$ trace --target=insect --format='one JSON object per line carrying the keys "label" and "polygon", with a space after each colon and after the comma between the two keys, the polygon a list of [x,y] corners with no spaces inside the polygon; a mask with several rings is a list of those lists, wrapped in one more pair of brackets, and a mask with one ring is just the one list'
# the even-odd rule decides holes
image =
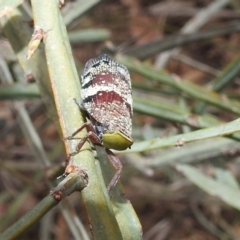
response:
{"label": "insect", "polygon": [[106,54],[104,54],[94,59],[90,59],[86,64],[81,80],[81,93],[82,101],[80,104],[76,101],[80,108],[85,112],[87,117],[90,121],[87,122],[71,135],[68,139],[73,139],[75,135],[85,128],[87,129],[88,133],[78,144],[75,152],[70,155],[74,155],[79,152],[81,148],[89,138],[93,144],[105,147],[108,158],[116,170],[117,171],[107,187],[108,191],[115,186],[119,179],[122,171],[122,165],[120,161],[110,149],[119,150],[124,150],[131,147],[133,140],[131,137],[132,127],[132,95],[130,75],[126,67],[120,64]]}

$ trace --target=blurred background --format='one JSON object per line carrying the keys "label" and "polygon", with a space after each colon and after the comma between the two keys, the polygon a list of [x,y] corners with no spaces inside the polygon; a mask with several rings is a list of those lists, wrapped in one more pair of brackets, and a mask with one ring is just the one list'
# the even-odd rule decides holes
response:
{"label": "blurred background", "polygon": [[[199,85],[204,96],[213,90],[222,101],[213,105],[211,100],[203,102],[196,92],[182,91],[178,88],[156,81],[130,68],[134,99],[133,137],[136,142],[158,138],[164,138],[231,121],[239,117],[240,51],[240,3],[236,0],[125,0],[85,1],[66,1],[62,8],[62,12],[68,31],[74,57],[80,76],[86,61],[103,53],[111,55],[120,54],[133,57],[158,72],[184,84],[189,82]],[[193,240],[240,239],[239,188],[238,182],[240,175],[240,146],[237,137],[211,139],[184,144],[184,139],[180,139],[175,147],[146,151],[142,153],[121,154],[119,157],[124,166],[121,178],[126,196],[131,202],[142,224],[144,240]],[[0,157],[0,231],[4,230],[35,205],[48,194],[51,188],[46,180],[57,169],[60,176],[66,157],[62,140],[59,135],[56,125],[49,117],[49,113],[35,88],[26,93],[18,87],[9,89],[0,74]],[[74,239],[65,220],[56,206],[36,225],[30,231],[23,239]],[[12,74],[17,68],[16,59],[6,38],[1,31],[0,47],[1,51],[0,56],[7,64]],[[79,204],[79,193],[74,193],[68,198],[80,217],[87,232],[89,228],[83,204]],[[30,140],[33,135],[41,146],[37,151]],[[35,132],[29,136],[25,128],[29,124],[33,125]],[[226,99],[233,108],[221,106]],[[30,9],[29,2],[24,2],[24,9]],[[25,122],[25,113],[29,116],[30,123]],[[35,84],[30,77],[28,83]],[[216,194],[216,189],[223,194]],[[175,166],[179,163],[188,164]]]}

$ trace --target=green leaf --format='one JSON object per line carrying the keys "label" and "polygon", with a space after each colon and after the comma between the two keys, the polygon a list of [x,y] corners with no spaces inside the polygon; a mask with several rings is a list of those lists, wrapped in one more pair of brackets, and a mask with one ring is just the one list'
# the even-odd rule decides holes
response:
{"label": "green leaf", "polygon": [[223,169],[219,168],[215,168],[215,172],[216,178],[219,182],[223,182],[222,183],[227,185],[232,188],[237,190],[240,191],[239,185],[236,179],[232,173],[228,170]]}
{"label": "green leaf", "polygon": [[177,164],[176,166],[177,170],[184,174],[186,178],[187,178],[196,185],[204,191],[213,196],[219,197],[222,200],[229,205],[239,210],[240,210],[240,191],[234,187],[230,184],[218,179],[215,179],[206,175],[201,172],[196,168],[189,165],[181,164]]}

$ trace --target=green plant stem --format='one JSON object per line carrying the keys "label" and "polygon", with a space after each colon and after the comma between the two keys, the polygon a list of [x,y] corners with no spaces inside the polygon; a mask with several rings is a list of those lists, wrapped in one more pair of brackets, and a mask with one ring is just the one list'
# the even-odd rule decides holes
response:
{"label": "green plant stem", "polygon": [[190,43],[198,41],[212,38],[217,36],[222,35],[228,34],[234,32],[238,32],[240,31],[240,27],[238,23],[230,23],[232,24],[222,26],[222,27],[217,28],[199,32],[188,34],[181,34],[183,35],[178,34],[177,36],[171,36],[159,39],[154,40],[145,44],[139,46],[135,46],[125,50],[123,53],[127,55],[135,57],[139,59],[143,60],[156,54],[173,48],[176,47],[182,46]]}
{"label": "green plant stem", "polygon": [[[0,240],[10,240],[19,239],[19,237],[23,234],[37,221],[43,216],[52,208],[57,205],[60,200],[69,195],[73,192],[81,189],[85,187],[86,185],[84,178],[81,178],[79,174],[75,173],[72,173],[67,176],[62,182],[60,182],[58,186],[46,197],[32,209],[29,211],[23,216],[14,224],[4,232],[0,235]],[[60,194],[60,198],[59,201],[54,198],[54,193]]]}
{"label": "green plant stem", "polygon": [[[79,92],[80,86],[72,55],[66,30],[63,20],[56,1],[45,1],[31,0],[35,25],[45,30],[46,36],[44,40],[45,46],[45,50],[52,89],[58,113],[62,134],[64,137],[69,136],[84,123],[83,118],[80,114],[78,106],[74,103],[73,98],[80,99]],[[99,173],[93,154],[88,143],[86,143],[78,154],[71,159],[71,163],[86,171],[89,178],[89,182],[87,187],[82,192],[83,201],[86,207],[89,223],[92,228],[93,239],[114,239],[118,240],[123,239],[110,202],[102,177]],[[74,152],[77,141],[65,141],[67,153]],[[79,135],[80,138],[86,134],[86,131],[82,131]]]}
{"label": "green plant stem", "polygon": [[17,100],[29,98],[39,98],[40,96],[39,88],[38,88],[36,84],[27,84],[15,83],[17,84],[6,85],[1,86],[0,91],[0,100]]}
{"label": "green plant stem", "polygon": [[65,13],[64,11],[64,21],[65,25],[69,26],[70,25],[77,19],[81,17],[84,14],[90,9],[98,3],[101,1],[99,0],[89,0],[87,1],[83,0],[79,0],[81,1],[77,1],[70,3],[72,4],[71,9],[70,9]]}
{"label": "green plant stem", "polygon": [[162,148],[177,146],[184,146],[186,143],[205,139],[228,135],[239,132],[240,130],[240,118],[238,119],[228,123],[221,124],[218,126],[213,127],[199,130],[195,131],[166,138],[157,138],[149,140],[136,143],[134,143],[130,149],[121,152],[117,152],[118,154],[125,153],[133,153],[147,151],[154,150]]}
{"label": "green plant stem", "polygon": [[[118,183],[111,191],[110,193],[111,197],[111,201],[115,215],[119,225],[121,232],[124,237],[124,239],[133,240],[138,240],[142,239],[142,228],[138,218],[130,202],[127,198],[123,197],[124,195],[123,189],[120,183]],[[96,146],[99,161],[95,164],[99,164],[103,167],[101,167],[104,178],[105,184],[107,185],[111,180],[113,176],[112,168],[113,168],[111,163],[106,158],[105,150],[101,147]]]}
{"label": "green plant stem", "polygon": [[240,102],[236,101],[232,101],[227,98],[225,98],[215,92],[206,89],[196,84],[189,82],[185,80],[179,79],[163,72],[158,71],[152,67],[147,66],[135,59],[119,56],[118,60],[126,66],[129,70],[139,74],[145,77],[161,83],[165,84],[174,88],[180,90],[185,94],[191,97],[208,103],[233,113],[240,115]]}
{"label": "green plant stem", "polygon": [[215,138],[214,140],[210,139],[188,143],[187,145],[180,148],[175,148],[174,150],[171,148],[162,149],[161,152],[157,152],[157,154],[152,156],[148,161],[143,161],[145,167],[160,168],[164,166],[171,165],[178,163],[191,163],[195,164],[201,162],[206,161],[210,162],[213,159],[219,158],[221,157],[227,160],[228,159],[233,158],[233,156],[225,155],[233,149],[239,150],[239,141],[234,141],[230,139],[224,138]]}
{"label": "green plant stem", "polygon": [[92,29],[88,29],[76,31],[72,31],[68,33],[69,39],[71,43],[81,43],[85,42],[89,43],[90,42],[95,42],[107,40],[110,36],[110,32],[106,29],[94,29],[90,28]]}
{"label": "green plant stem", "polygon": [[[212,90],[216,92],[221,92],[225,88],[232,83],[239,74],[240,70],[240,58],[239,56],[236,58],[227,65],[220,74],[207,85],[207,88]],[[200,114],[201,113],[203,113],[206,108],[206,103],[202,102],[198,102],[193,108],[193,111]]]}

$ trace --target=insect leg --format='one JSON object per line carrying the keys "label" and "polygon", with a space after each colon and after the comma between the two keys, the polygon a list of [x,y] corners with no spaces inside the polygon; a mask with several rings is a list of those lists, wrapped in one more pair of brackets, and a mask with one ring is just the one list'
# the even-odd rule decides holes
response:
{"label": "insect leg", "polygon": [[122,165],[120,161],[113,152],[108,149],[105,149],[109,159],[115,169],[117,170],[115,174],[109,184],[107,188],[108,191],[110,191],[117,183],[120,177],[122,170]]}
{"label": "insect leg", "polygon": [[85,123],[78,129],[70,136],[65,139],[69,140],[74,139],[74,135],[75,136],[85,128],[87,129],[87,131],[91,132],[95,132],[95,130],[91,122],[87,122]]}
{"label": "insect leg", "polygon": [[101,140],[99,138],[94,132],[90,131],[91,132],[88,132],[86,136],[81,139],[79,143],[78,143],[76,147],[76,151],[69,154],[71,156],[73,156],[77,154],[81,149],[85,142],[89,139],[90,139],[92,143],[96,144],[100,144],[101,146]]}

